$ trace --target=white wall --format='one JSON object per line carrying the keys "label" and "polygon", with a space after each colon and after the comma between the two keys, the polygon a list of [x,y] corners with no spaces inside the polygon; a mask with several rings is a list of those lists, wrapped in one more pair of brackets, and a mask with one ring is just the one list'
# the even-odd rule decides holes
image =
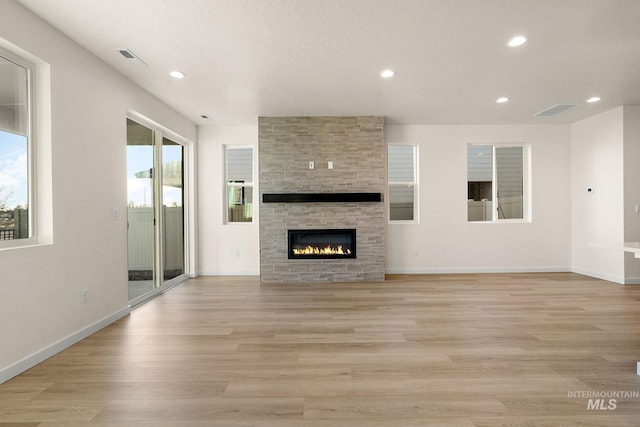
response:
{"label": "white wall", "polygon": [[[569,126],[413,126],[385,125],[386,143],[413,144],[419,145],[420,219],[419,224],[388,224],[387,273],[423,273],[477,271],[567,271],[571,270],[570,239],[570,137]],[[257,224],[223,224],[223,144],[250,145],[257,147],[257,126],[224,126],[212,125],[199,128],[198,153],[200,240],[200,273],[205,275],[240,274],[259,275],[259,255],[257,251],[259,232]],[[467,143],[531,143],[532,171],[532,222],[503,224],[467,223]]]}
{"label": "white wall", "polygon": [[[620,283],[624,283],[624,256],[622,252],[605,249],[592,245],[612,246],[619,245],[624,241],[623,136],[623,108],[620,107],[576,123],[571,126],[572,214],[572,271]],[[592,193],[587,192],[587,188],[592,188]]]}
{"label": "white wall", "polygon": [[[128,313],[127,288],[126,167],[126,115],[128,110],[137,111],[192,141],[196,141],[196,126],[107,66],[94,56],[13,1],[3,1],[0,17],[0,38],[33,54],[50,65],[51,84],[52,210],[52,243],[34,247],[0,251],[0,382],[16,374],[94,329]],[[88,288],[89,302],[81,305],[80,294],[82,288]],[[119,210],[119,220],[111,220],[112,207]]]}
{"label": "white wall", "polygon": [[[385,125],[385,142],[415,144],[419,146],[420,216],[418,224],[387,224],[387,273],[415,273],[505,271],[570,271],[570,199],[569,184],[570,174],[569,127],[561,125],[519,126],[481,126]],[[532,223],[468,223],[467,218],[467,143],[527,143],[531,145],[532,183]]]}
{"label": "white wall", "polygon": [[[199,273],[203,275],[258,275],[260,271],[259,246],[258,177],[258,126],[230,126],[210,125],[198,127],[198,189],[199,211]],[[225,189],[224,166],[224,145],[254,146],[254,180],[253,197],[254,215],[253,223],[238,223],[224,224],[224,193]]]}

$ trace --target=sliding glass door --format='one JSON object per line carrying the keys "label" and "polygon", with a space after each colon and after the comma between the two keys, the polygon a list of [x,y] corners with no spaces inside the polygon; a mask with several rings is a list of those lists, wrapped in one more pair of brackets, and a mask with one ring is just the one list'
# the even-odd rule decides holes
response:
{"label": "sliding glass door", "polygon": [[163,206],[162,212],[163,220],[163,226],[162,230],[164,247],[163,256],[163,280],[167,281],[185,274],[184,263],[184,182],[183,172],[184,156],[184,150],[183,146],[164,137],[162,146],[163,184],[162,188]]}
{"label": "sliding glass door", "polygon": [[127,119],[127,164],[128,196],[128,259],[129,281],[129,301],[133,304],[141,302],[153,295],[158,289],[168,286],[185,277],[184,175],[184,146],[165,136],[161,131],[153,129],[131,119]]}
{"label": "sliding glass door", "polygon": [[155,289],[157,284],[156,275],[156,251],[157,247],[156,236],[156,195],[154,179],[155,161],[155,136],[153,131],[131,120],[127,120],[127,149],[128,245],[129,291],[129,302]]}

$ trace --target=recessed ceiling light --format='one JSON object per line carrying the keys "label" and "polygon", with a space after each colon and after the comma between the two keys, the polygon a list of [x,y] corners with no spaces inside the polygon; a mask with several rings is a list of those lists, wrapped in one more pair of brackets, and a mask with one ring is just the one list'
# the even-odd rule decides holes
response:
{"label": "recessed ceiling light", "polygon": [[177,71],[172,71],[169,73],[171,77],[178,79],[181,79],[185,77],[185,75],[183,72]]}
{"label": "recessed ceiling light", "polygon": [[500,103],[505,103],[509,101],[509,98],[507,97],[501,97],[495,100],[497,101],[495,102]]}
{"label": "recessed ceiling light", "polygon": [[527,42],[528,38],[527,37],[522,35],[518,35],[510,39],[507,43],[509,47],[515,47],[520,46]]}
{"label": "recessed ceiling light", "polygon": [[381,77],[386,79],[394,76],[395,72],[393,70],[389,69],[386,69],[382,71],[381,70],[380,75]]}
{"label": "recessed ceiling light", "polygon": [[595,96],[590,98],[585,101],[589,103],[594,103],[599,101],[602,99],[599,97]]}

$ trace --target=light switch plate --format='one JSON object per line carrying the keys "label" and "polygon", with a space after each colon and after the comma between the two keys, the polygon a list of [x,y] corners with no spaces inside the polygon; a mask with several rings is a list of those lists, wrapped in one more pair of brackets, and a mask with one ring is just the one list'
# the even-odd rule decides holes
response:
{"label": "light switch plate", "polygon": [[314,169],[315,167],[315,163],[311,161],[309,163],[309,169]]}

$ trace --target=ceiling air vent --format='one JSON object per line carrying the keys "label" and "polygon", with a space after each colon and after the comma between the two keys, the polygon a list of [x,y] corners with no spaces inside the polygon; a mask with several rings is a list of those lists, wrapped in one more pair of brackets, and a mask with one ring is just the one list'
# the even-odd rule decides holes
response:
{"label": "ceiling air vent", "polygon": [[577,104],[557,104],[535,114],[533,116],[547,117],[554,116],[564,112],[577,106]]}
{"label": "ceiling air vent", "polygon": [[130,50],[128,49],[117,49],[117,50],[122,56],[128,60],[137,64],[147,66],[147,64],[143,61]]}

